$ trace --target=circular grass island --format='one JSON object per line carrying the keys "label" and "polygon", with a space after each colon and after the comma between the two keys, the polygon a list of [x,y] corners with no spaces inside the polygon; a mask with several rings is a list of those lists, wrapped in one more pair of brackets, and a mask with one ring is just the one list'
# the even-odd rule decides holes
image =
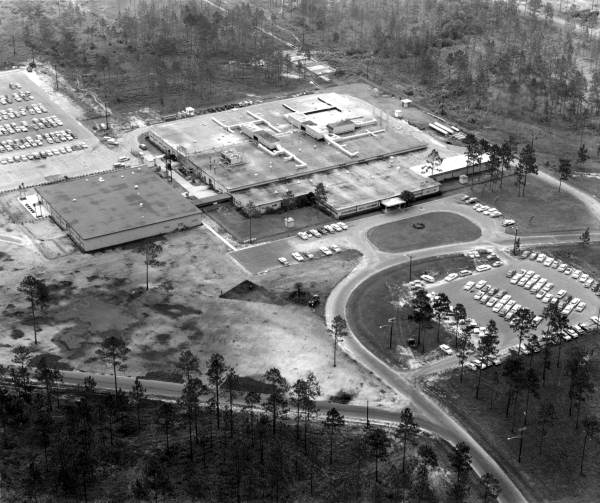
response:
{"label": "circular grass island", "polygon": [[473,241],[481,236],[481,229],[469,220],[457,214],[449,212],[433,212],[381,225],[370,229],[367,234],[368,239],[381,251],[395,253],[424,248],[461,242]]}

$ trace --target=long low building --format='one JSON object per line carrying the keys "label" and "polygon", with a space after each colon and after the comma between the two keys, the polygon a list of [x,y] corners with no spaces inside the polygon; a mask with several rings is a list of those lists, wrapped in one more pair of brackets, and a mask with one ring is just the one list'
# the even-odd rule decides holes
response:
{"label": "long low building", "polygon": [[88,252],[148,238],[200,225],[201,221],[201,212],[187,199],[173,188],[148,167],[122,169],[107,173],[60,182],[36,188],[38,196],[52,218],[71,238],[81,250]]}

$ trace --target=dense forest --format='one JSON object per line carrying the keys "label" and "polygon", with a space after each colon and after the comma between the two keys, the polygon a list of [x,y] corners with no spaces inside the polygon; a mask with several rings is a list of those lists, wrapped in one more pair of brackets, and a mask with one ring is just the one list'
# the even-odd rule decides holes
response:
{"label": "dense forest", "polygon": [[[555,15],[552,4],[534,0],[527,3],[527,10],[520,9],[516,0],[397,0],[375,1],[342,0],[335,2],[320,0],[303,0],[290,12],[283,11],[284,16],[299,32],[313,50],[323,49],[337,56],[341,68],[347,65],[350,57],[363,63],[363,71],[373,78],[378,59],[387,77],[405,82],[418,81],[429,89],[443,106],[458,101],[457,107],[472,109],[484,108],[496,111],[520,113],[542,121],[557,117],[576,122],[597,116],[600,111],[600,41],[589,34],[597,20],[597,15],[573,15],[563,23],[552,23]],[[267,10],[272,2],[260,2]]]}
{"label": "dense forest", "polygon": [[35,62],[36,58],[48,61],[76,85],[93,89],[114,104],[132,102],[137,104],[165,106],[166,98],[176,96],[186,97],[191,104],[227,98],[227,92],[234,95],[244,91],[278,89],[289,84],[281,78],[286,62],[282,52],[283,44],[260,31],[266,21],[263,11],[244,3],[225,13],[201,1],[175,2],[153,0],[130,2],[119,11],[97,12],[80,6],[78,2],[59,3],[28,0],[10,3],[4,7],[7,17],[12,19],[0,52],[0,61],[9,64],[25,59]]}
{"label": "dense forest", "polygon": [[[35,354],[31,347],[14,347],[12,365],[0,371],[0,490],[7,501],[334,501],[472,501],[483,497],[492,502],[499,489],[496,479],[490,474],[478,481],[470,468],[469,446],[461,442],[452,447],[421,432],[409,407],[398,413],[398,424],[384,427],[368,423],[362,427],[350,425],[334,407],[319,414],[316,403],[320,390],[318,379],[311,373],[291,384],[273,367],[250,386],[216,353],[205,364],[189,351],[182,351],[175,370],[184,381],[179,398],[168,401],[149,401],[142,382],[137,378],[131,390],[114,389],[113,393],[97,390],[94,378],[87,376],[82,387],[63,388],[61,372],[51,366],[53,361]],[[108,337],[97,351],[115,372],[127,361],[128,348],[118,336]]]}

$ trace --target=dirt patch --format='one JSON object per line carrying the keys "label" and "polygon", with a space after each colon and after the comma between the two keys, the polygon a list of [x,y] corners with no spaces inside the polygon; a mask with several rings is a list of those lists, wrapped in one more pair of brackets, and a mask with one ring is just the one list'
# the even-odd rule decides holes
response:
{"label": "dirt patch", "polygon": [[282,304],[280,296],[274,294],[265,288],[248,280],[245,280],[220,296],[221,298],[230,299],[242,300],[250,302],[259,302],[273,304]]}

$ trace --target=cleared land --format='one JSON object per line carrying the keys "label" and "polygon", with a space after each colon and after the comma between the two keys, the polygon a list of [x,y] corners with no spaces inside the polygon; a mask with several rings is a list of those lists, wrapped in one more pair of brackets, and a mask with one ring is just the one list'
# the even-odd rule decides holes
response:
{"label": "cleared land", "polygon": [[[521,426],[526,397],[526,392],[520,392],[515,420],[514,409],[509,410],[509,418],[505,417],[507,387],[500,367],[493,367],[483,371],[480,401],[474,398],[477,376],[475,372],[465,371],[463,383],[459,383],[459,370],[454,371],[436,380],[432,379],[428,384],[430,391],[451,410],[483,446],[498,453],[498,460],[516,480],[522,478],[533,493],[530,501],[567,501],[575,503],[585,503],[600,500],[600,486],[597,482],[600,469],[600,443],[588,440],[584,468],[585,477],[579,474],[583,442],[585,432],[580,422],[587,413],[597,414],[600,406],[598,394],[589,395],[582,405],[579,428],[575,428],[576,410],[569,417],[569,390],[570,382],[565,367],[570,348],[578,346],[597,353],[600,349],[600,333],[582,336],[576,341],[563,345],[561,368],[556,368],[556,348],[552,352],[551,365],[547,372],[546,385],[541,387],[539,398],[532,395],[530,399],[527,425],[523,439],[522,463],[518,463],[519,435],[517,428]],[[553,401],[556,413],[556,420],[547,427],[548,433],[543,443],[541,456],[539,452],[542,425],[536,420],[540,405],[546,401]],[[543,352],[535,356],[533,365],[540,376],[543,363]],[[597,358],[594,357],[592,381],[597,383],[600,376]],[[527,369],[529,357],[524,363]]]}
{"label": "cleared land", "polygon": [[597,217],[591,214],[583,203],[571,195],[563,191],[559,193],[557,189],[542,181],[534,175],[529,175],[524,198],[518,196],[514,177],[505,178],[502,189],[490,190],[488,184],[481,184],[470,187],[465,186],[465,192],[479,198],[484,204],[496,207],[503,213],[505,217],[517,220],[519,227],[519,234],[523,235],[556,232],[581,231],[589,226],[593,229],[600,228],[600,222]]}
{"label": "cleared land", "polygon": [[[335,395],[343,389],[361,402],[384,400],[385,387],[343,355],[337,369],[331,367],[331,344],[322,318],[308,307],[293,304],[275,305],[218,298],[222,294],[248,277],[228,256],[226,248],[203,228],[169,235],[165,243],[160,266],[150,270],[150,291],[146,293],[144,257],[131,246],[86,255],[76,252],[50,261],[43,258],[33,246],[27,247],[6,244],[1,265],[4,279],[0,288],[0,320],[5,330],[1,341],[0,358],[7,363],[11,358],[10,350],[15,346],[32,344],[33,337],[29,307],[15,287],[28,272],[44,279],[50,287],[50,305],[39,321],[40,327],[38,352],[59,356],[63,365],[86,371],[106,373],[110,370],[100,361],[95,353],[101,340],[116,331],[122,335],[131,349],[126,375],[145,375],[149,372],[171,374],[180,351],[188,348],[198,354],[203,366],[213,352],[220,352],[241,376],[258,377],[269,367],[278,366],[291,382],[311,370],[320,378],[324,396]],[[332,256],[322,264],[304,264],[302,269],[291,267],[262,276],[260,281],[276,283],[273,288],[292,291],[296,281],[302,281],[309,290],[321,293],[324,298],[332,286],[345,276],[351,266],[347,256]],[[16,237],[22,235],[20,227],[4,223],[5,230]],[[403,398],[391,398],[393,403],[402,405]]]}
{"label": "cleared land", "polygon": [[[462,216],[448,212],[434,212],[382,225],[369,230],[367,237],[376,247],[385,252],[394,253],[460,242],[467,242],[475,240],[481,236],[481,231],[477,226]],[[419,224],[424,224],[424,228],[420,229],[413,227]]]}
{"label": "cleared land", "polygon": [[[393,293],[395,287],[407,282],[409,278],[409,264],[403,264],[380,272],[364,281],[351,295],[346,310],[348,321],[354,333],[369,350],[390,364],[406,367],[415,356],[407,345],[407,339],[411,337],[417,338],[418,325],[409,320],[410,308],[397,309],[397,294]],[[413,262],[412,269],[412,277],[416,278],[422,274],[429,274],[439,278],[447,273],[473,267],[473,259],[462,256],[453,256],[435,257]],[[432,322],[424,325],[421,336],[427,352],[437,347],[437,323]],[[389,327],[379,328],[380,326],[388,324],[388,319],[396,317],[394,324],[393,345],[389,350]],[[440,332],[440,343],[450,341],[450,335],[442,328]]]}

